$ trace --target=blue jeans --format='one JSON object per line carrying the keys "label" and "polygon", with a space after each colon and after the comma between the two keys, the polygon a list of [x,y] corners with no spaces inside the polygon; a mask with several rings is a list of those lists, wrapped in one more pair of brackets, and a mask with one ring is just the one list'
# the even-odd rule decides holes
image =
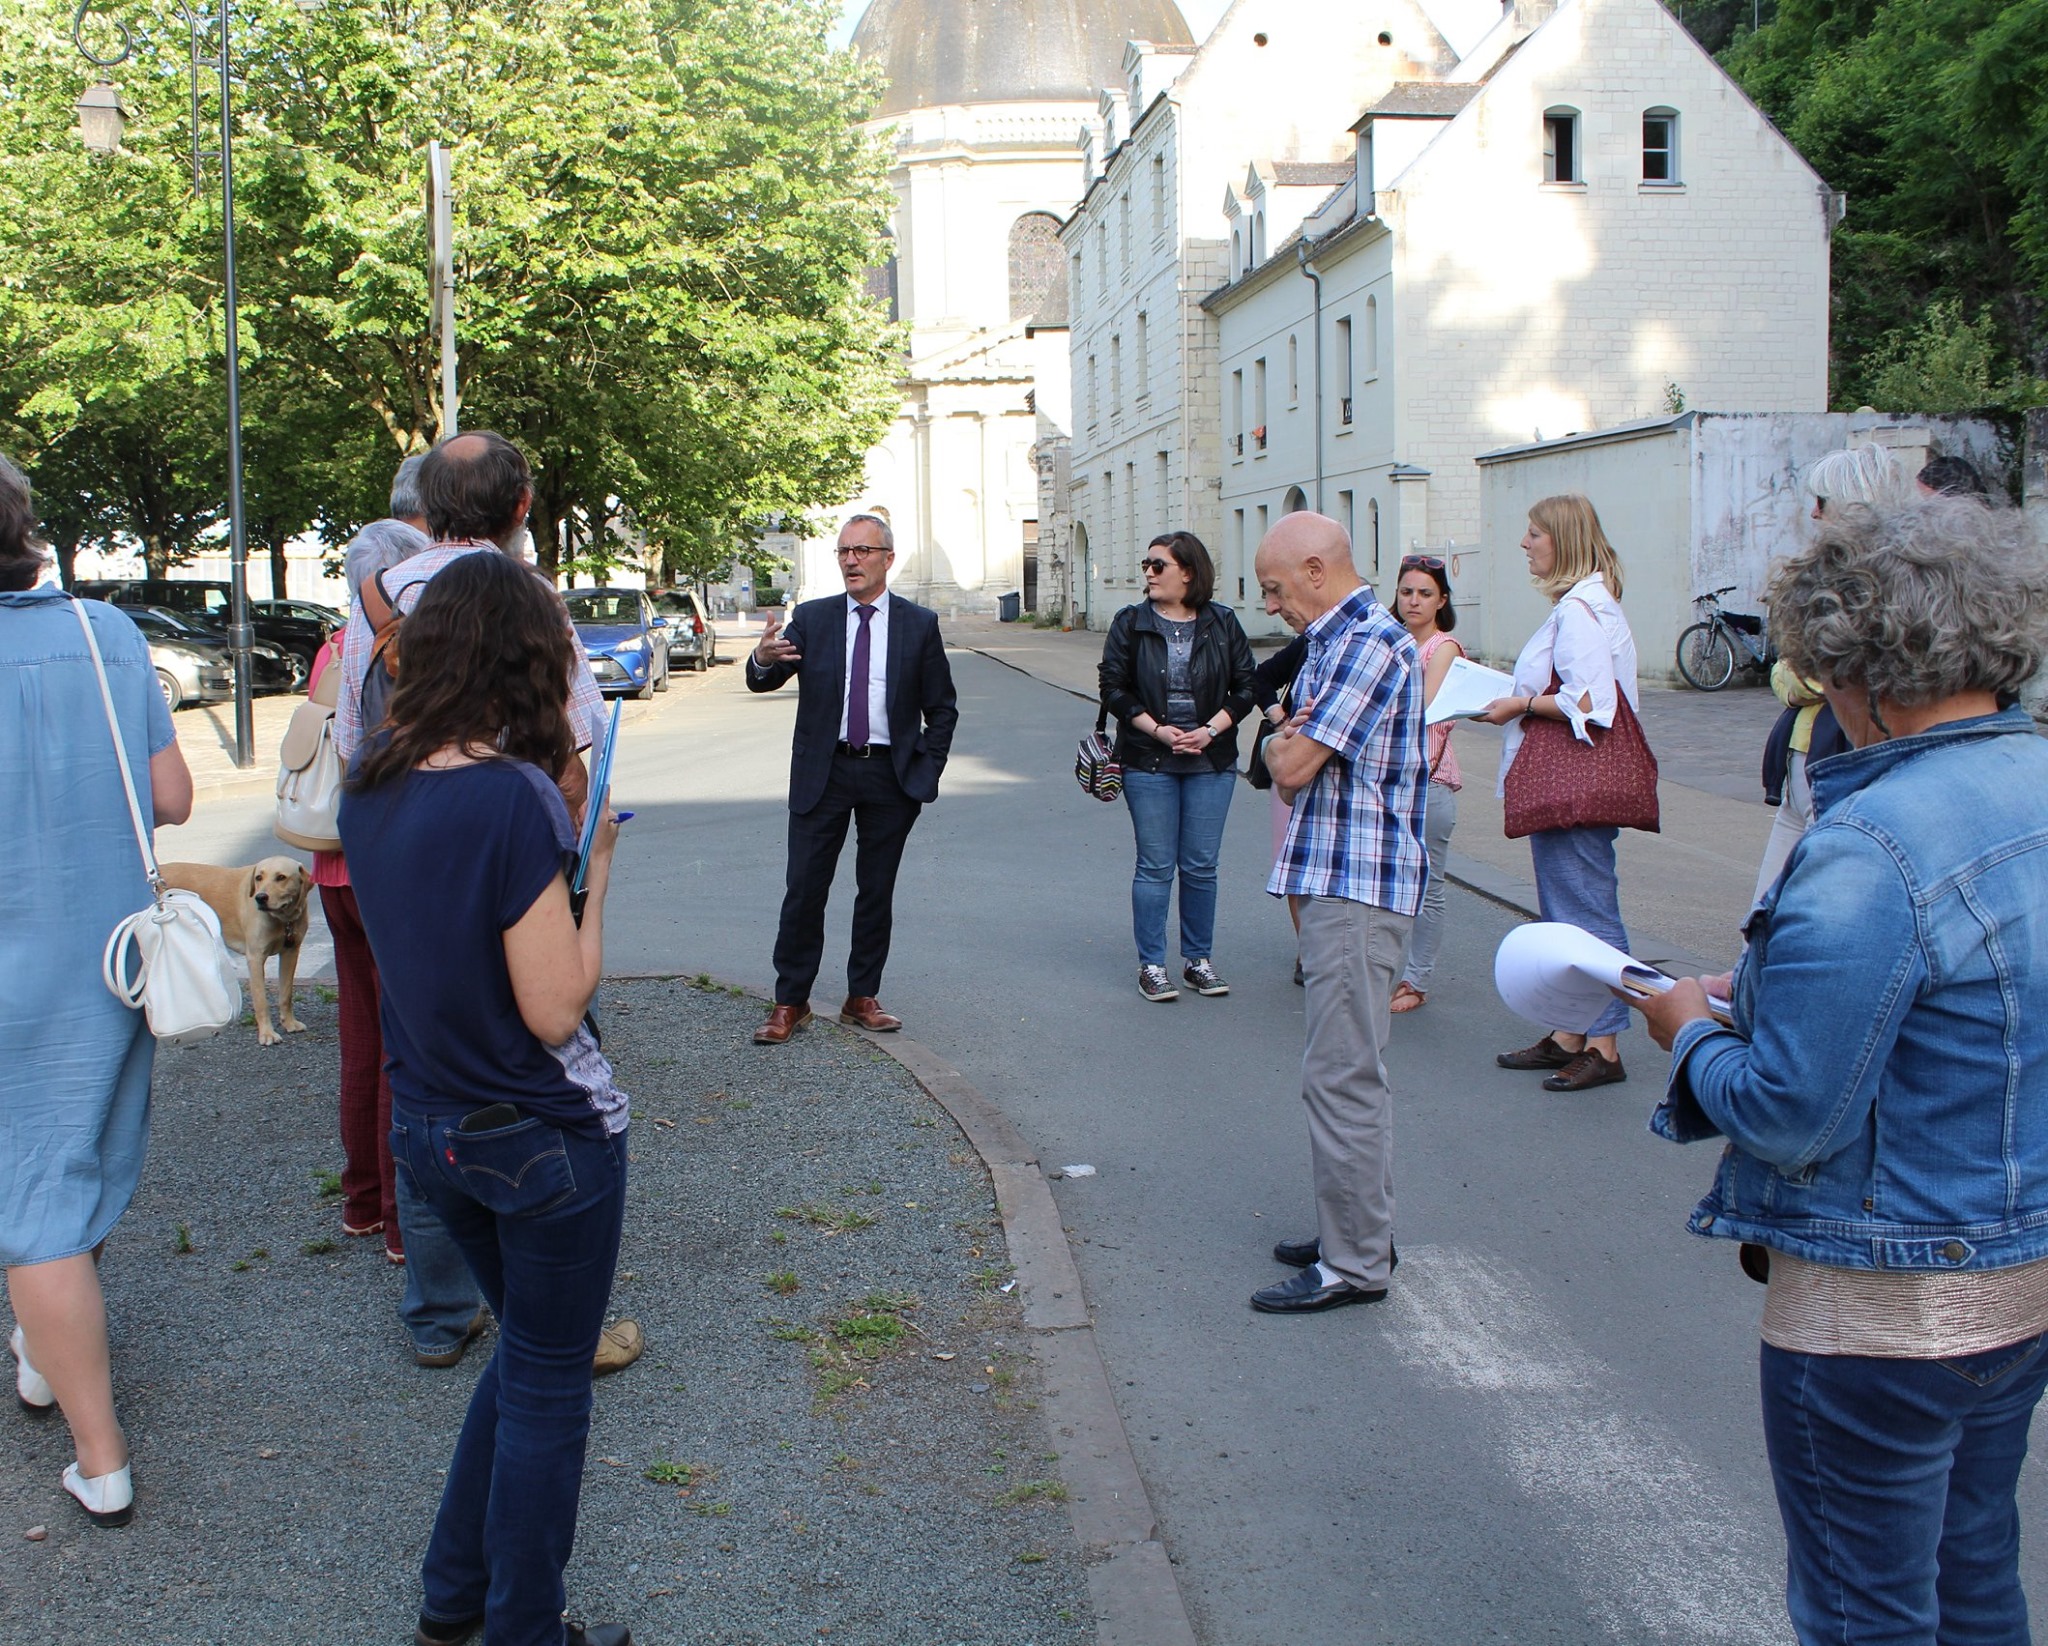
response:
{"label": "blue jeans", "polygon": [[2015,1495],[2033,1411],[2048,1383],[2048,1338],[2037,1336],[1992,1351],[1940,1360],[1805,1355],[1762,1346],[1761,1387],[1767,1449],[1788,1543],[1787,1605],[1801,1646],[2025,1646],[2032,1640],[2018,1571],[2019,1523]]}
{"label": "blue jeans", "polygon": [[1219,772],[1177,773],[1124,772],[1123,792],[1134,823],[1137,852],[1132,897],[1134,935],[1141,965],[1166,965],[1166,921],[1177,871],[1180,884],[1180,950],[1184,962],[1211,958],[1217,899],[1217,869],[1225,823],[1237,775],[1232,767]]}
{"label": "blue jeans", "polygon": [[[1573,924],[1626,953],[1629,944],[1620,913],[1615,858],[1616,827],[1582,827],[1539,831],[1528,836],[1541,916],[1544,921]],[[1611,1003],[1587,1033],[1595,1037],[1614,1036],[1627,1026],[1630,1010],[1618,1000]]]}
{"label": "blue jeans", "polygon": [[442,1353],[466,1342],[468,1329],[476,1314],[480,1296],[461,1249],[449,1235],[440,1218],[408,1173],[394,1169],[394,1195],[406,1257],[404,1290],[398,1313],[416,1353]]}
{"label": "blue jeans", "polygon": [[452,1122],[394,1110],[391,1147],[401,1184],[409,1178],[441,1217],[500,1323],[496,1352],[480,1377],[458,1439],[423,1566],[423,1614],[450,1625],[482,1615],[491,1646],[563,1646],[564,1572],[573,1545],[592,1401],[592,1363],[610,1294],[621,1234],[627,1171],[627,1136],[597,1137],[566,1131],[535,1117],[485,1132],[461,1133]]}

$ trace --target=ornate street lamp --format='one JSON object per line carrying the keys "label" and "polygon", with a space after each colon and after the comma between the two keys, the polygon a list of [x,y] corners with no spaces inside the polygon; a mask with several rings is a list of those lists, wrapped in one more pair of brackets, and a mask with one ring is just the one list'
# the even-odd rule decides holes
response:
{"label": "ornate street lamp", "polygon": [[[251,682],[251,631],[247,595],[247,553],[243,501],[237,293],[231,145],[230,0],[219,0],[216,72],[220,89],[221,181],[224,252],[224,312],[230,517],[231,606],[228,636],[235,664],[235,764],[244,769],[254,764]],[[119,148],[125,119],[116,88],[106,74],[132,55],[133,37],[127,26],[117,20],[121,48],[109,58],[87,46],[82,29],[95,0],[80,0],[72,34],[79,52],[103,72],[78,103],[81,141],[93,153],[110,154]],[[175,0],[177,12],[188,28],[191,56],[191,162],[195,197],[202,190],[201,43],[209,22],[185,0]]]}

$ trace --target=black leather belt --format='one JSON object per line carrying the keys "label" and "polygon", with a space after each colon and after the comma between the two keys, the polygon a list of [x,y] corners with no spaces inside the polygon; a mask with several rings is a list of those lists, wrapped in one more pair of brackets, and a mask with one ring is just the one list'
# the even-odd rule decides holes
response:
{"label": "black leather belt", "polygon": [[864,759],[886,751],[888,745],[871,743],[866,745],[856,746],[840,740],[836,745],[836,753],[853,758]]}

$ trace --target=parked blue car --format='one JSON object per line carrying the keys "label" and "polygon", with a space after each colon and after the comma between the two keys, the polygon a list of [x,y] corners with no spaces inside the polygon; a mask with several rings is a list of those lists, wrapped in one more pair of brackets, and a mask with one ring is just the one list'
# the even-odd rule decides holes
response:
{"label": "parked blue car", "polygon": [[656,617],[646,595],[638,589],[601,587],[566,591],[564,598],[600,689],[607,694],[631,693],[642,700],[669,687],[668,639],[666,622]]}

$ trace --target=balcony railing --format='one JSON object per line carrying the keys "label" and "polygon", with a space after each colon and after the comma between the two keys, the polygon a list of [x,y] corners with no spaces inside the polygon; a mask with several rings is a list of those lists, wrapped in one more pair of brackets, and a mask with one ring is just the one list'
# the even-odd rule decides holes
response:
{"label": "balcony railing", "polygon": [[1232,436],[1233,455],[1241,459],[1244,454],[1244,435],[1240,433]]}
{"label": "balcony railing", "polygon": [[1352,426],[1354,419],[1353,411],[1354,403],[1352,398],[1346,397],[1340,400],[1340,425],[1345,426]]}
{"label": "balcony railing", "polygon": [[1261,451],[1265,450],[1267,446],[1267,430],[1263,424],[1254,428],[1252,432],[1255,448]]}

